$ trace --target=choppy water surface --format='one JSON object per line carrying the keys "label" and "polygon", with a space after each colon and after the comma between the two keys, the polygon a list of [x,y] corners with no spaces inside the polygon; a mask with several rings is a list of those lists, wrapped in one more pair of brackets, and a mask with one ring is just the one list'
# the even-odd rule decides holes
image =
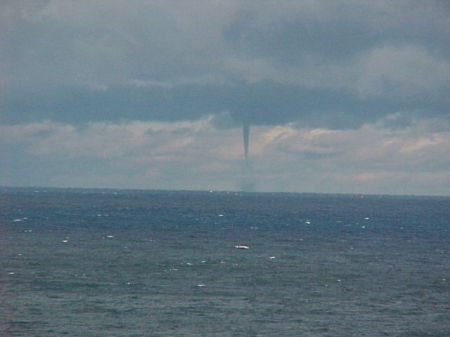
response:
{"label": "choppy water surface", "polygon": [[307,336],[388,336],[411,337],[450,336],[450,198],[338,195],[264,194],[213,192],[157,192],[100,190],[3,189],[0,194],[0,336]]}

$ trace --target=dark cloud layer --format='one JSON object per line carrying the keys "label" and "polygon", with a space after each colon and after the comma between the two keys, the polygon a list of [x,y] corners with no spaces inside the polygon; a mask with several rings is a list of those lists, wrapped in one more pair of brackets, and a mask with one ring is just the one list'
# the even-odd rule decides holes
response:
{"label": "dark cloud layer", "polygon": [[353,127],[399,111],[421,111],[428,116],[448,114],[449,102],[446,93],[450,88],[446,74],[450,69],[448,39],[450,35],[449,5],[441,1],[410,1],[399,2],[381,1],[372,3],[356,1],[286,2],[230,2],[226,9],[206,2],[190,2],[181,10],[175,2],[137,1],[126,4],[119,2],[41,2],[8,1],[2,3],[1,68],[1,93],[0,107],[2,123],[18,123],[46,119],[79,123],[91,121],[130,119],[173,121],[197,119],[209,114],[219,114],[227,111],[238,120],[244,115],[257,124],[277,124],[292,121],[307,125],[324,125],[336,128]]}
{"label": "dark cloud layer", "polygon": [[174,88],[142,88],[126,86],[119,86],[100,91],[94,91],[81,87],[70,86],[41,88],[31,87],[14,91],[2,100],[2,123],[9,124],[28,122],[35,122],[47,119],[62,122],[81,124],[92,121],[149,120],[171,121],[184,120],[195,120],[211,114],[220,114],[227,112],[232,116],[235,123],[239,123],[244,117],[256,124],[280,124],[293,121],[305,126],[339,128],[355,128],[366,122],[372,122],[386,115],[401,111],[410,111],[420,118],[419,110],[428,117],[448,114],[447,104],[438,102],[431,102],[419,97],[406,101],[385,98],[381,100],[377,98],[363,99],[356,98],[350,94],[325,89],[307,89],[297,86],[280,84],[269,82],[255,84],[237,83],[233,85],[200,85],[178,86]]}

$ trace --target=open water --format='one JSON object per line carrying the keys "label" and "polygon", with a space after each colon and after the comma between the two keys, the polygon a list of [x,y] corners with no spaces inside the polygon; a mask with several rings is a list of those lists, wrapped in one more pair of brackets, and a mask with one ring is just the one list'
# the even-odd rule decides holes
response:
{"label": "open water", "polygon": [[343,336],[450,337],[450,197],[432,197],[208,192],[51,189],[25,189],[1,188],[0,193],[0,336],[81,336],[86,337],[139,336],[290,336]]}

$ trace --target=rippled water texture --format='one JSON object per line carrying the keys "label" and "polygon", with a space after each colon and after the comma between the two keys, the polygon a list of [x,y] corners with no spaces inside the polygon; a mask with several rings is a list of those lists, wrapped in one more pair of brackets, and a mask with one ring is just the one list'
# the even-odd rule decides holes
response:
{"label": "rippled water texture", "polygon": [[212,192],[158,192],[98,190],[1,189],[0,195],[0,336],[230,336],[387,336],[410,337],[450,336],[450,198],[287,194],[267,194]]}

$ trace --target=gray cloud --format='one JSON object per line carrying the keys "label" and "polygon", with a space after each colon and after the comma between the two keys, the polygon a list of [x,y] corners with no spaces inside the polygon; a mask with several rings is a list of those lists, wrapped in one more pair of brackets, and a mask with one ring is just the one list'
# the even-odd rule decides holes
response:
{"label": "gray cloud", "polygon": [[432,0],[378,1],[340,0],[308,1],[241,1],[109,0],[72,1],[66,0],[4,0],[0,4],[0,144],[3,157],[0,184],[98,186],[166,188],[235,188],[242,155],[241,123],[244,118],[252,122],[251,156],[260,190],[361,191],[387,193],[449,193],[443,182],[448,181],[448,149],[450,73],[450,7],[447,1]]}
{"label": "gray cloud", "polygon": [[400,110],[422,110],[431,115],[448,113],[448,99],[450,68],[448,39],[450,35],[449,6],[443,1],[366,2],[354,1],[268,1],[259,3],[232,1],[222,4],[206,1],[179,2],[165,1],[111,1],[106,4],[101,1],[75,2],[63,1],[8,1],[2,3],[1,74],[2,94],[0,105],[3,123],[48,119],[85,122],[92,120],[113,119],[190,120],[229,110],[233,115],[249,114],[256,123],[283,123],[289,121],[343,127],[369,121]]}
{"label": "gray cloud", "polygon": [[230,41],[241,46],[244,51],[258,57],[268,57],[285,62],[300,64],[304,55],[313,55],[336,62],[351,57],[360,52],[387,44],[401,44],[408,43],[422,45],[439,50],[444,55],[449,55],[450,50],[446,43],[450,29],[448,21],[449,5],[442,1],[406,1],[396,2],[388,1],[364,2],[352,0],[338,1],[325,1],[316,2],[308,1],[249,2],[234,16],[226,35]]}

